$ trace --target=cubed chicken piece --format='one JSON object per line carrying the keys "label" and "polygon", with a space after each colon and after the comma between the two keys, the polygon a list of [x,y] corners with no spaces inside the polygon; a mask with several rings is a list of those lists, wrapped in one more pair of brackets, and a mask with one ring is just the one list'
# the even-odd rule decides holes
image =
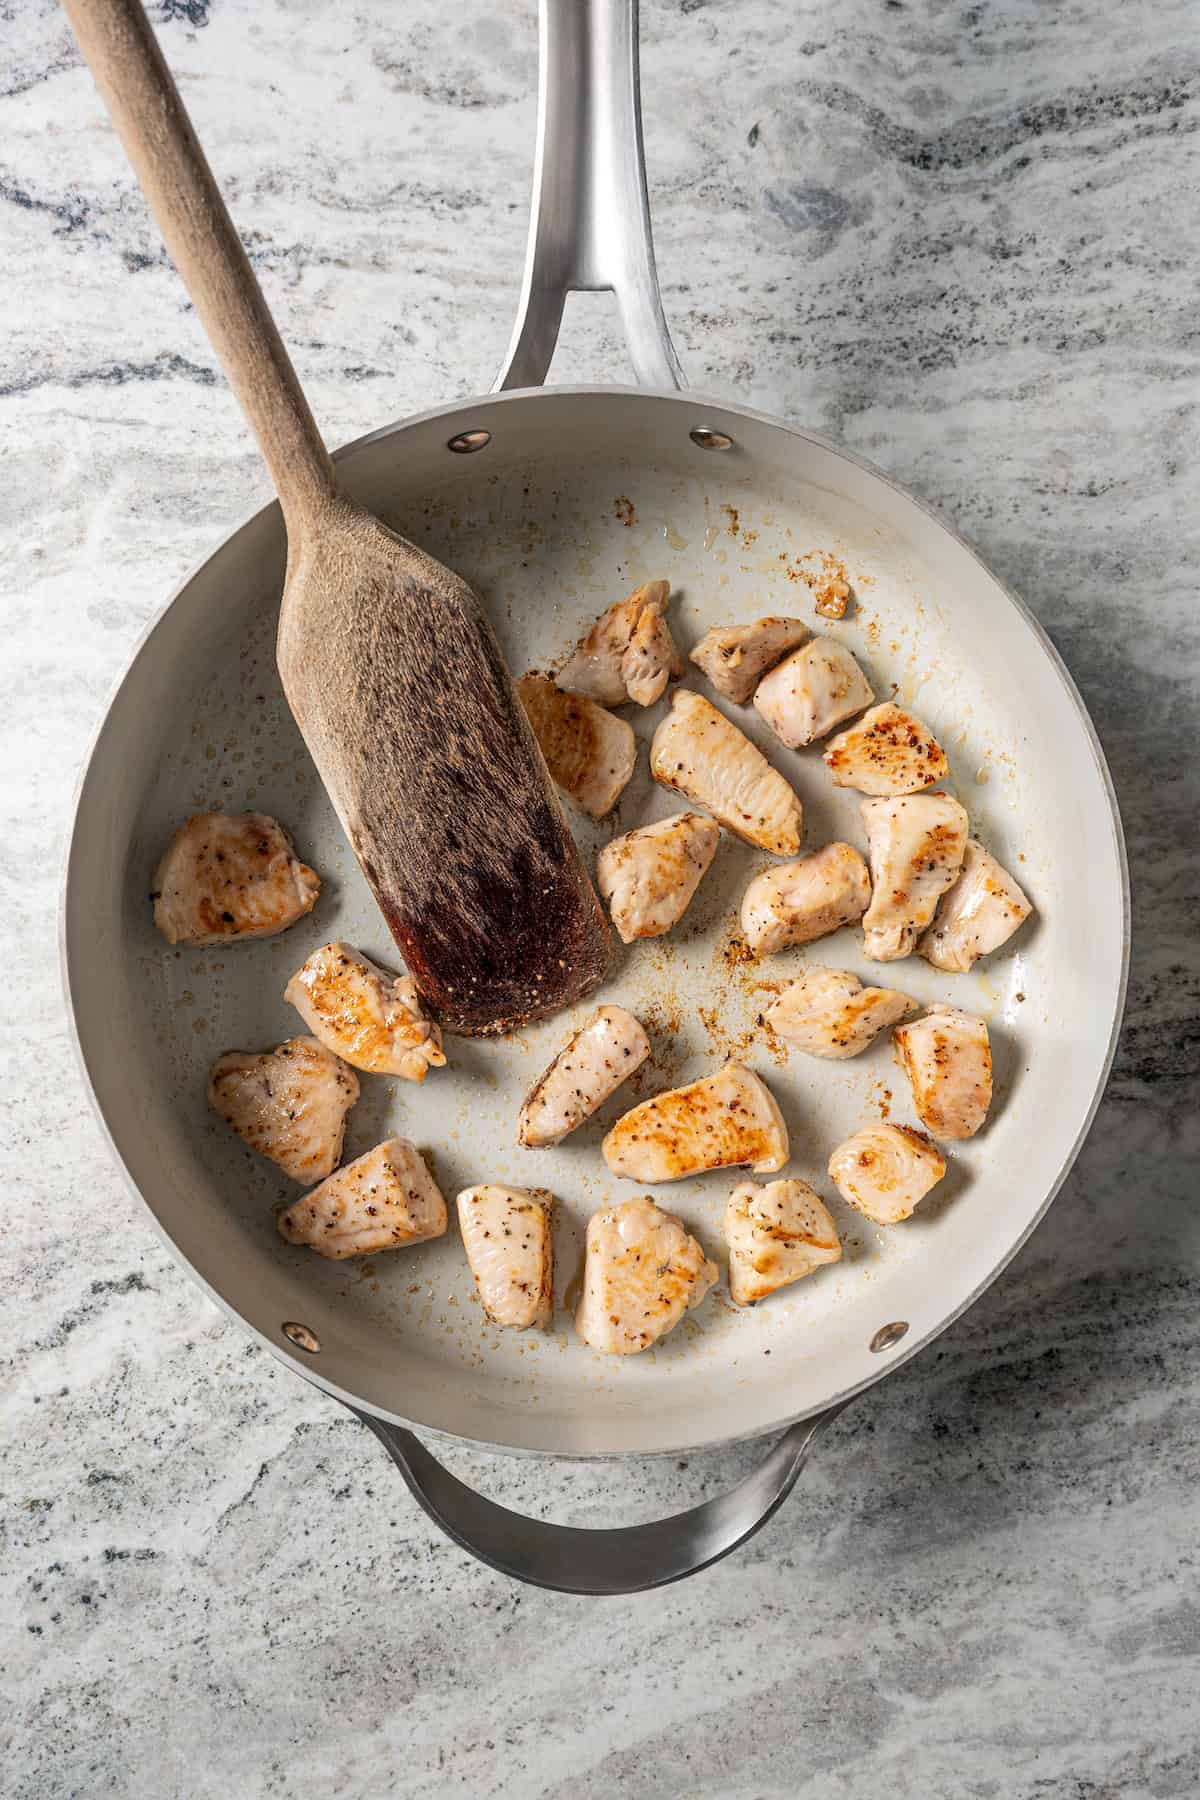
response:
{"label": "cubed chicken piece", "polygon": [[783,1179],[760,1186],[748,1180],[736,1187],[727,1204],[723,1226],[729,1251],[729,1281],[731,1297],[737,1305],[749,1306],[784,1286],[805,1277],[823,1265],[839,1261],[842,1251],[834,1222],[817,1192],[800,1179]]}
{"label": "cubed chicken piece", "polygon": [[661,936],[681,919],[712,861],[720,840],[720,828],[714,820],[693,812],[683,812],[614,838],[600,853],[597,862],[597,885],[610,907],[613,923],[623,942]]}
{"label": "cubed chicken piece", "polygon": [[796,651],[764,678],[754,695],[754,706],[770,728],[788,748],[797,749],[824,737],[838,725],[870,705],[874,697],[873,690],[850,651],[838,639],[819,635]]}
{"label": "cubed chicken piece", "polygon": [[698,1306],[718,1279],[718,1269],[676,1216],[662,1210],[648,1196],[631,1199],[595,1214],[588,1224],[582,1292],[575,1319],[577,1335],[595,1351],[625,1356],[643,1351],[672,1331],[687,1312]]}
{"label": "cubed chicken piece", "polygon": [[674,691],[671,710],[657,728],[650,748],[651,771],[657,781],[707,809],[725,827],[746,841],[777,855],[794,855],[799,848],[802,820],[801,803],[789,785],[741,730],[701,696],[683,688]]}
{"label": "cubed chicken piece", "polygon": [[828,1165],[829,1173],[846,1202],[878,1224],[891,1225],[908,1218],[925,1195],[943,1178],[947,1166],[941,1154],[929,1140],[913,1129],[887,1124],[875,1124],[856,1133],[833,1152]]}
{"label": "cubed chicken piece", "polygon": [[532,1148],[556,1144],[573,1131],[640,1067],[651,1052],[647,1034],[638,1019],[621,1006],[608,1005],[599,1007],[583,1027],[574,1034],[552,1062],[524,1102],[519,1115],[518,1138],[521,1145]]}
{"label": "cubed chicken piece", "polygon": [[659,700],[670,678],[679,676],[684,669],[665,617],[670,584],[663,579],[647,583],[606,610],[586,634],[556,678],[559,688],[582,695],[609,707],[630,700],[647,707]]}
{"label": "cubed chicken piece", "polygon": [[861,918],[870,902],[871,890],[866,865],[859,853],[849,844],[833,842],[797,861],[762,871],[748,886],[741,905],[741,925],[747,944],[758,955],[771,954],[786,947],[811,942]]}
{"label": "cubed chicken piece", "polygon": [[712,1169],[747,1164],[759,1173],[774,1172],[786,1165],[789,1145],[787,1128],[777,1104],[762,1079],[733,1060],[715,1074],[644,1101],[620,1118],[601,1144],[605,1161],[613,1174],[648,1184],[674,1181]]}
{"label": "cubed chicken piece", "polygon": [[873,899],[863,919],[865,955],[877,961],[897,960],[912,953],[918,937],[929,924],[942,894],[955,883],[961,868],[967,840],[967,814],[958,802],[941,792],[894,798],[869,799],[860,803],[868,839]]}
{"label": "cubed chicken piece", "polygon": [[737,704],[747,703],[763,675],[791,651],[803,644],[811,635],[804,621],[790,617],[766,616],[752,623],[711,628],[689,653],[691,661],[700,667],[718,692]]}
{"label": "cubed chicken piece", "polygon": [[193,816],[175,835],[159,863],[152,884],[154,922],[168,942],[200,946],[276,935],[313,910],[322,883],[314,871],[296,857],[290,836],[275,819],[260,813],[226,814],[215,812]]}
{"label": "cubed chicken piece", "polygon": [[822,757],[836,786],[850,788],[869,795],[891,797],[915,793],[945,778],[949,769],[944,751],[927,726],[915,715],[889,701],[870,709],[852,726],[833,739]]}
{"label": "cubed chicken piece", "polygon": [[429,1068],[445,1066],[440,1029],[425,1015],[412,977],[394,977],[347,944],[335,941],[315,950],[287,984],[284,997],[301,1015],[312,1032],[325,1046],[354,1067],[368,1072],[397,1075],[413,1081],[423,1080]]}
{"label": "cubed chicken piece", "polygon": [[546,1325],[551,1317],[553,1272],[552,1221],[553,1197],[546,1189],[524,1189],[492,1184],[470,1187],[458,1195],[457,1208],[464,1246],[484,1311],[495,1324],[517,1330]]}
{"label": "cubed chicken piece", "polygon": [[321,1181],[335,1169],[341,1157],[346,1116],[359,1097],[359,1083],[352,1069],[313,1038],[295,1037],[264,1053],[227,1052],[212,1065],[208,1086],[208,1104],[252,1149],[275,1162],[290,1178],[304,1185]]}
{"label": "cubed chicken piece", "polygon": [[636,761],[636,739],[628,723],[582,695],[561,691],[550,678],[532,672],[517,682],[518,694],[554,781],[590,816],[599,819],[612,810],[632,775]]}
{"label": "cubed chicken piece", "polygon": [[323,1257],[334,1260],[402,1248],[442,1236],[448,1226],[445,1201],[416,1146],[401,1137],[392,1137],[337,1171],[283,1212],[276,1221],[281,1235],[291,1243],[310,1247]]}
{"label": "cubed chicken piece", "polygon": [[916,1009],[917,1003],[901,992],[864,985],[849,971],[812,966],[768,1008],[765,1020],[778,1037],[812,1055],[837,1060],[855,1057],[869,1046],[881,1030],[891,1026]]}
{"label": "cubed chicken piece", "polygon": [[897,1026],[893,1034],[899,1057],[910,1082],[917,1114],[925,1128],[937,1138],[956,1140],[974,1136],[985,1122],[992,1098],[992,1068],[988,1028],[984,1020],[960,1009],[938,1006],[914,1022]]}
{"label": "cubed chicken piece", "polygon": [[919,942],[918,953],[935,967],[946,972],[967,972],[979,958],[1002,946],[1032,912],[1032,905],[1017,883],[976,838],[968,840],[959,877],[940,900],[933,922]]}

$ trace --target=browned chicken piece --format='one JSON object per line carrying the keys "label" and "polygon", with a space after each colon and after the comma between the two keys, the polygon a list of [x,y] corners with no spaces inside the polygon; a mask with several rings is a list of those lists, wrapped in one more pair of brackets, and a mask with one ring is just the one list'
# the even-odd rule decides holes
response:
{"label": "browned chicken piece", "polygon": [[484,1311],[495,1324],[520,1331],[549,1323],[552,1311],[553,1253],[551,1222],[554,1201],[550,1191],[485,1184],[463,1190],[456,1201],[464,1246]]}
{"label": "browned chicken piece", "polygon": [[792,650],[804,643],[810,636],[809,627],[801,620],[784,616],[766,616],[752,623],[711,628],[689,653],[691,661],[700,667],[717,690],[735,703],[744,704],[749,700],[762,676]]}
{"label": "browned chicken piece", "polygon": [[833,1152],[827,1169],[846,1202],[881,1226],[895,1224],[909,1217],[926,1194],[943,1178],[947,1166],[941,1154],[929,1140],[914,1129],[878,1123],[856,1133]]}
{"label": "browned chicken piece", "polygon": [[558,1143],[583,1122],[638,1069],[650,1054],[650,1044],[642,1024],[622,1006],[608,1005],[598,1008],[584,1026],[574,1033],[527,1097],[518,1116],[518,1142],[532,1149]]}
{"label": "browned chicken piece", "polygon": [[645,584],[606,610],[586,634],[556,678],[560,688],[612,707],[631,700],[646,707],[659,700],[670,678],[682,674],[683,666],[665,619],[670,583],[659,579]]}
{"label": "browned chicken piece", "polygon": [[550,678],[531,672],[518,681],[516,688],[553,779],[589,816],[599,819],[612,810],[632,775],[636,761],[636,739],[629,724],[586,697],[560,690]]}
{"label": "browned chicken piece", "polygon": [[837,1060],[855,1057],[869,1046],[881,1030],[891,1026],[916,1009],[917,1003],[901,992],[863,985],[851,971],[812,966],[769,1007],[765,1015],[768,1026],[788,1043],[819,1057]]}
{"label": "browned chicken piece", "polygon": [[851,652],[837,639],[819,635],[794,652],[761,681],[753,697],[756,710],[785,745],[793,750],[814,742],[857,713],[870,706],[875,694]]}
{"label": "browned chicken piece", "polygon": [[962,1010],[940,1005],[915,1022],[896,1026],[893,1035],[900,1059],[911,1084],[915,1108],[921,1122],[936,1138],[956,1140],[973,1137],[985,1122],[992,1098],[992,1068],[988,1027],[983,1019]]}
{"label": "browned chicken piece", "polygon": [[442,1236],[448,1226],[445,1201],[416,1146],[401,1137],[392,1137],[337,1171],[280,1215],[277,1222],[280,1234],[292,1244],[307,1245],[323,1257],[334,1260],[402,1248]]}
{"label": "browned chicken piece", "polygon": [[707,809],[725,827],[746,841],[777,855],[794,855],[799,847],[802,822],[801,804],[794,791],[743,732],[700,695],[678,688],[672,698],[671,710],[657,728],[650,748],[651,771],[657,781]]}
{"label": "browned chicken piece", "polygon": [[398,1075],[413,1081],[423,1080],[429,1068],[445,1066],[440,1029],[425,1014],[412,977],[395,977],[346,944],[334,941],[315,950],[287,984],[284,997],[299,1012],[316,1037],[343,1060],[367,1072]]}
{"label": "browned chicken piece", "polygon": [[276,820],[262,813],[226,814],[215,812],[193,816],[175,835],[157,867],[151,890],[155,923],[169,944],[207,945],[269,936],[283,931],[313,909],[322,885],[316,873],[296,857],[290,836]]}
{"label": "browned chicken piece", "polygon": [[715,1074],[644,1101],[618,1120],[602,1142],[602,1154],[612,1174],[650,1184],[674,1181],[712,1169],[743,1164],[751,1165],[757,1173],[775,1172],[786,1164],[789,1146],[788,1131],[778,1106],[763,1080],[740,1064],[731,1061]]}
{"label": "browned chicken piece", "polygon": [[741,905],[741,927],[748,945],[758,955],[771,954],[785,947],[811,942],[861,918],[871,899],[871,889],[865,861],[851,845],[835,841],[797,861],[763,871],[748,886]]}
{"label": "browned chicken piece", "polygon": [[918,953],[936,968],[947,972],[966,973],[978,959],[1005,944],[1032,911],[1032,905],[1018,884],[976,838],[967,841],[961,873],[952,887],[942,896],[932,923],[918,944]]}
{"label": "browned chicken piece", "polygon": [[851,592],[848,582],[840,577],[833,574],[822,580],[815,590],[815,611],[823,617],[838,621],[845,617],[850,600]]}
{"label": "browned chicken piece", "polygon": [[614,926],[624,943],[659,936],[670,930],[684,914],[713,859],[720,839],[720,828],[714,820],[692,812],[684,812],[616,837],[600,852],[597,862],[597,884],[603,897],[608,901]]}
{"label": "browned chicken piece", "polygon": [[865,954],[874,960],[889,961],[908,956],[932,919],[940,896],[957,881],[966,846],[968,825],[965,810],[948,795],[940,792],[893,798],[865,799],[861,804],[868,840],[873,899],[863,919]]}
{"label": "browned chicken piece", "polygon": [[254,1150],[275,1162],[290,1178],[304,1185],[321,1181],[335,1169],[341,1157],[346,1116],[359,1097],[359,1082],[351,1069],[312,1037],[296,1037],[263,1054],[230,1051],[213,1063],[208,1084],[208,1105]]}
{"label": "browned chicken piece", "polygon": [[927,726],[915,715],[889,701],[870,709],[856,723],[831,741],[823,756],[836,786],[852,788],[871,796],[898,796],[917,792],[945,778],[949,769],[944,751]]}
{"label": "browned chicken piece", "polygon": [[676,1216],[659,1209],[649,1196],[631,1199],[595,1214],[588,1224],[582,1292],[575,1319],[577,1333],[591,1348],[607,1354],[626,1355],[642,1352],[670,1332],[688,1312],[698,1306],[717,1281],[718,1269]]}
{"label": "browned chicken piece", "polygon": [[834,1222],[819,1195],[801,1179],[785,1179],[759,1186],[747,1179],[736,1188],[727,1204],[723,1226],[729,1251],[729,1280],[731,1299],[745,1307],[841,1258],[842,1250]]}

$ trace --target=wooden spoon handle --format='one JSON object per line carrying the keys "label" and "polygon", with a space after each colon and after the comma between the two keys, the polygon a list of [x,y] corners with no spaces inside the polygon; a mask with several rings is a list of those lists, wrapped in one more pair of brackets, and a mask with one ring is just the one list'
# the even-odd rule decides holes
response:
{"label": "wooden spoon handle", "polygon": [[323,510],[336,494],[333,468],[291,362],[139,0],[61,0],[172,257],[267,462],[292,533]]}

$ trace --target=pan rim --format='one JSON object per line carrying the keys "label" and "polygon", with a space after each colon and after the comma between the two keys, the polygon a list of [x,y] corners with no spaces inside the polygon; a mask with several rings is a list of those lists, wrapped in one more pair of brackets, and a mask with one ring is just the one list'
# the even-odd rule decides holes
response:
{"label": "pan rim", "polygon": [[1107,1043],[1090,1103],[1064,1159],[1040,1205],[976,1287],[914,1342],[889,1353],[877,1371],[810,1406],[747,1430],[644,1446],[598,1451],[497,1442],[404,1416],[341,1387],[264,1332],[224,1297],[179,1248],[127,1166],[96,1092],[78,1024],[68,943],[68,918],[80,818],[89,776],[118,698],[132,671],[174,605],[234,538],[279,505],[275,498],[252,508],[192,567],[141,631],[108,695],[82,759],[72,795],[71,822],[61,866],[58,912],[59,962],[71,1044],[91,1109],[127,1190],[141,1202],[157,1235],[175,1261],[218,1307],[295,1374],[349,1408],[427,1434],[439,1441],[497,1454],[578,1461],[616,1461],[627,1457],[692,1454],[764,1438],[851,1400],[924,1351],[998,1279],[1040,1223],[1067,1178],[1090,1131],[1110,1078],[1125,1010],[1131,949],[1131,894],[1127,852],[1116,791],[1104,751],[1082,695],[1055,645],[1031,608],[997,576],[974,545],[934,507],[868,459],[823,434],[735,402],[690,391],[657,392],[631,385],[586,384],[509,390],[426,409],[351,440],[331,453],[336,461],[418,426],[533,399],[564,404],[590,397],[667,401],[686,411],[747,421],[815,446],[857,468],[915,508],[971,558],[1028,627],[1055,674],[1082,727],[1107,803],[1121,890],[1120,962]]}

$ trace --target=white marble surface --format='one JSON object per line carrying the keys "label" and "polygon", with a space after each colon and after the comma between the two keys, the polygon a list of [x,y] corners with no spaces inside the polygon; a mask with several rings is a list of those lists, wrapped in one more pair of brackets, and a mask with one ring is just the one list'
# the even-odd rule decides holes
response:
{"label": "white marble surface", "polygon": [[[938,1346],[845,1414],[791,1503],[745,1552],[706,1577],[657,1595],[603,1604],[524,1591],[470,1563],[418,1514],[365,1432],[250,1345],[177,1271],[109,1167],[75,1075],[60,1003],[54,939],[58,871],[78,761],[134,639],[178,580],[264,489],[257,461],[53,5],[34,0],[5,16],[0,188],[6,272],[0,393],[5,918],[12,940],[4,999],[3,1483],[1,1788],[9,1800],[86,1796],[801,1796],[1103,1800],[1200,1792],[1197,1716],[1197,950],[1196,268],[1200,263],[1200,68],[1187,4],[948,5],[942,0],[646,0],[647,129],[666,302],[692,378],[839,435],[947,509],[1043,618],[1083,687],[1114,765],[1130,839],[1137,924],[1130,1011],[1110,1092],[1072,1179],[1016,1264]],[[168,0],[153,11],[331,442],[490,380],[507,338],[523,239],[536,69],[531,6]],[[743,1451],[693,1464],[601,1468],[458,1459],[491,1493],[565,1519],[647,1516],[728,1482],[747,1462]],[[603,301],[577,305],[560,373],[620,376],[624,365]]]}

